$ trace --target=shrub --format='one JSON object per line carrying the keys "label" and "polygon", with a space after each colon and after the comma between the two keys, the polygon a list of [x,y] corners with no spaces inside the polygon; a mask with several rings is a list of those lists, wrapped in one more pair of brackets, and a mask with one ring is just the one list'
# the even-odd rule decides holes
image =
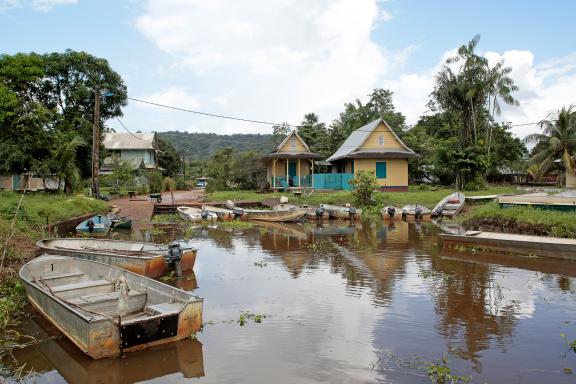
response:
{"label": "shrub", "polygon": [[476,191],[485,190],[486,186],[485,182],[483,178],[479,176],[478,176],[472,180],[468,181],[464,186],[464,190],[467,191]]}
{"label": "shrub", "polygon": [[176,189],[176,185],[175,181],[171,178],[169,177],[165,177],[163,180],[163,185],[164,191],[169,191],[174,190]]}
{"label": "shrub", "polygon": [[374,171],[360,171],[356,173],[354,178],[350,180],[350,184],[354,187],[354,191],[352,193],[354,197],[356,204],[360,206],[366,206],[373,205],[375,198],[375,193],[379,186]]}
{"label": "shrub", "polygon": [[161,193],[163,189],[163,181],[160,172],[154,171],[150,171],[147,176],[149,189],[150,193]]}
{"label": "shrub", "polygon": [[177,177],[175,181],[175,185],[177,190],[187,190],[189,189],[188,184],[183,177]]}

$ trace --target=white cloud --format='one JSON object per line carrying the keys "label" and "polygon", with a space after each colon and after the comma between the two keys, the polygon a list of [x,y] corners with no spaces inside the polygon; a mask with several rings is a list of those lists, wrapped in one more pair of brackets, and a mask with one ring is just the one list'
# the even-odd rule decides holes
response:
{"label": "white cloud", "polygon": [[[195,97],[189,94],[187,88],[173,86],[156,93],[155,93],[144,96],[144,100],[164,105],[188,109],[196,109],[200,107],[200,104]],[[158,107],[149,104],[134,102],[136,106],[143,108],[156,110]],[[169,111],[173,114],[173,110],[167,109],[159,109],[162,111]]]}
{"label": "white cloud", "polygon": [[[255,0],[238,2],[221,0],[201,0],[192,2],[183,0],[147,0],[143,13],[136,21],[137,28],[161,49],[170,54],[177,63],[174,68],[190,77],[196,76],[202,84],[197,91],[207,101],[216,100],[224,93],[226,102],[206,106],[216,108],[219,112],[238,116],[275,121],[298,122],[306,112],[316,111],[326,120],[333,118],[342,108],[344,103],[366,95],[377,85],[378,79],[401,61],[406,52],[389,53],[373,41],[371,35],[375,25],[381,21],[381,11],[374,0],[326,0],[311,2],[304,0],[285,0],[265,3]],[[262,127],[223,121],[213,122],[206,120],[217,131],[261,130]]]}
{"label": "white cloud", "polygon": [[17,8],[29,8],[35,11],[41,11],[46,12],[51,10],[55,7],[63,5],[68,5],[77,4],[78,0],[0,0],[0,11],[2,11]]}

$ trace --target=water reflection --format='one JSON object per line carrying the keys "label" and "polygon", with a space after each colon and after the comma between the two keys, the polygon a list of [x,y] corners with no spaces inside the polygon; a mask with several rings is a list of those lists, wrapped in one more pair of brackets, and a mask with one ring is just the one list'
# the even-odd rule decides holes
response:
{"label": "water reflection", "polygon": [[[561,358],[566,348],[558,336],[561,331],[576,339],[576,325],[565,322],[576,317],[575,292],[576,263],[546,259],[517,258],[506,255],[462,254],[438,248],[437,227],[433,224],[396,221],[383,223],[349,223],[259,224],[244,230],[219,229],[211,227],[165,226],[133,231],[130,237],[164,242],[184,238],[199,249],[195,272],[169,283],[205,297],[204,316],[206,326],[199,338],[205,347],[197,343],[167,346],[165,351],[148,351],[103,365],[107,381],[118,382],[159,377],[161,381],[176,382],[188,377],[199,377],[208,382],[390,382],[419,383],[423,379],[400,366],[384,368],[378,365],[382,350],[387,349],[402,357],[418,356],[425,360],[437,359],[448,353],[451,364],[461,374],[473,374],[475,382],[511,382],[536,383],[546,378],[551,382],[570,382],[568,375],[558,373],[572,362]],[[45,355],[53,355],[44,344],[36,352],[34,347],[18,355],[17,359],[48,373],[55,369],[67,380],[72,381],[69,370]],[[69,350],[58,357],[89,377],[89,368],[103,363],[81,360]],[[238,326],[238,316],[246,311],[269,315],[263,323]],[[61,350],[73,347],[60,338],[45,343],[58,345]],[[546,373],[531,377],[522,371],[536,367]],[[163,359],[171,360],[165,365],[152,363]],[[79,381],[90,381],[80,376]]]}

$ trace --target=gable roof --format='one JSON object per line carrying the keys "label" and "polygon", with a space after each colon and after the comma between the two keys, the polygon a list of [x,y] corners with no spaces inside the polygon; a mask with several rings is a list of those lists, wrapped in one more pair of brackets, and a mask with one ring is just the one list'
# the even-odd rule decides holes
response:
{"label": "gable roof", "polygon": [[[348,138],[344,142],[333,155],[329,157],[326,161],[330,162],[345,158],[373,157],[384,156],[400,158],[407,157],[417,157],[418,155],[402,142],[402,141],[386,122],[383,118],[379,118],[363,126],[352,132]],[[404,150],[388,150],[384,149],[380,150],[361,150],[360,148],[365,142],[373,131],[381,124],[382,122],[389,130]]]}
{"label": "gable roof", "polygon": [[292,130],[286,137],[276,148],[272,153],[276,153],[280,151],[283,146],[287,143],[290,138],[290,137],[295,136],[299,139],[308,152],[311,152],[308,146],[300,136],[298,135],[296,130]]}
{"label": "gable roof", "polygon": [[156,132],[152,133],[107,133],[104,135],[103,144],[105,148],[110,150],[133,149],[145,149],[156,150]]}
{"label": "gable roof", "polygon": [[[311,151],[308,146],[304,141],[298,134],[296,130],[292,130],[276,148],[275,150],[268,154],[262,157],[267,158],[320,158],[320,155]],[[296,151],[281,151],[284,146],[292,136],[295,136],[302,144],[306,150],[306,152]]]}

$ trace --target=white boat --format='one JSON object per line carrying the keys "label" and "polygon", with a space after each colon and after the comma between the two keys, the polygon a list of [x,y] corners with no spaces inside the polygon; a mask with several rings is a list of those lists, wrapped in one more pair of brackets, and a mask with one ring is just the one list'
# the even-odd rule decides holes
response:
{"label": "white boat", "polygon": [[430,219],[431,215],[431,210],[427,207],[416,204],[417,205],[405,205],[402,209],[402,217],[408,219],[421,219],[425,220]]}
{"label": "white boat", "polygon": [[320,204],[320,208],[322,208],[328,213],[330,218],[335,219],[353,219],[360,218],[361,214],[361,210],[350,206],[338,206],[327,204]]}
{"label": "white boat", "polygon": [[452,217],[457,215],[461,210],[465,202],[465,195],[461,192],[455,192],[443,198],[431,211],[431,215],[434,217],[443,216]]}
{"label": "white boat", "polygon": [[190,337],[202,328],[202,299],[187,292],[126,270],[98,262],[64,256],[44,255],[29,262],[22,267],[19,274],[31,304],[78,347],[85,353],[93,358],[119,356],[125,353]]}
{"label": "white boat", "polygon": [[384,220],[390,219],[394,219],[394,217],[400,217],[402,211],[400,208],[393,206],[389,205],[391,206],[386,206],[381,209],[381,214]]}
{"label": "white boat", "polygon": [[225,220],[223,221],[231,220],[237,217],[239,215],[235,214],[235,210],[231,209],[224,208],[212,206],[202,205],[202,209],[211,213],[216,214],[219,220]]}
{"label": "white boat", "polygon": [[179,216],[183,219],[187,221],[198,222],[206,220],[209,221],[214,221],[218,219],[218,215],[216,213],[205,210],[198,208],[182,206],[181,207],[177,207],[177,211]]}

